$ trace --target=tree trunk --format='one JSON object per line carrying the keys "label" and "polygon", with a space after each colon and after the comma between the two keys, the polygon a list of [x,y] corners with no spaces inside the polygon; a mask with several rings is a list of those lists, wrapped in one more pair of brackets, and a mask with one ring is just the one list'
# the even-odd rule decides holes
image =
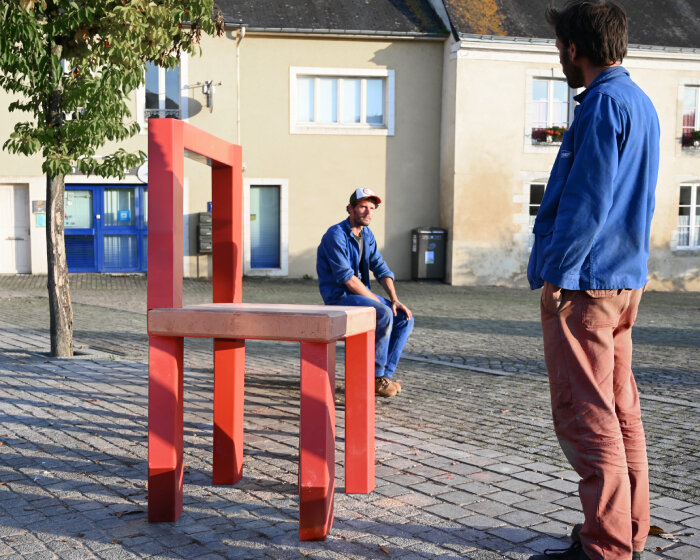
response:
{"label": "tree trunk", "polygon": [[[46,185],[46,225],[48,280],[47,284],[49,300],[50,318],[51,355],[57,357],[73,357],[73,313],[70,293],[64,233],[65,216],[64,212],[65,172],[53,173],[47,172]],[[63,111],[63,86],[61,82],[61,69],[51,64],[50,66],[54,87],[43,104],[47,126],[55,131],[57,147],[62,148],[61,132],[64,120]],[[54,42],[48,42],[48,55],[57,60],[62,58],[63,46]]]}
{"label": "tree trunk", "polygon": [[70,293],[64,234],[64,203],[65,179],[63,175],[56,177],[51,177],[47,175],[46,210],[47,261],[48,265],[48,290],[50,313],[51,356],[68,357],[73,355],[73,313]]}

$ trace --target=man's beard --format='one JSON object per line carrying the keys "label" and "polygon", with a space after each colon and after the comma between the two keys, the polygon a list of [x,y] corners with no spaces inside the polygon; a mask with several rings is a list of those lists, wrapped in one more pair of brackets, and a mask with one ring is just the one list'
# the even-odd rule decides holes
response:
{"label": "man's beard", "polygon": [[571,61],[569,53],[566,49],[562,56],[562,61],[561,61],[563,72],[566,77],[568,86],[573,89],[575,89],[585,86],[585,81],[583,71]]}

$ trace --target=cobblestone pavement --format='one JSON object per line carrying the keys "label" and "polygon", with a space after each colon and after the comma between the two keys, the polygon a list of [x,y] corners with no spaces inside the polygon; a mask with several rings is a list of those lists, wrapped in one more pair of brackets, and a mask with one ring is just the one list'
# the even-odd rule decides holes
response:
{"label": "cobblestone pavement", "polygon": [[[186,340],[185,503],[183,515],[175,525],[146,523],[147,381],[145,319],[145,279],[140,276],[71,275],[78,358],[57,360],[48,356],[46,277],[0,275],[0,559],[19,558],[425,558],[522,559],[543,548],[565,546],[572,523],[582,520],[575,486],[578,479],[564,459],[552,431],[539,327],[537,293],[496,287],[460,288],[431,283],[398,283],[399,296],[416,313],[416,325],[398,376],[404,380],[404,392],[397,398],[377,401],[377,489],[367,496],[343,493],[342,449],[344,430],[342,344],[339,348],[337,379],[337,486],[334,528],[325,542],[301,543],[297,539],[298,346],[288,343],[248,342],[246,358],[246,438],[244,479],[235,486],[211,486],[211,343],[207,340]],[[645,293],[635,333],[635,365],[648,439],[652,488],[652,522],[676,538],[649,537],[645,558],[700,559],[700,365],[700,293]],[[245,279],[244,301],[320,303],[314,281]],[[207,281],[185,280],[186,303],[210,301],[211,284]]]}

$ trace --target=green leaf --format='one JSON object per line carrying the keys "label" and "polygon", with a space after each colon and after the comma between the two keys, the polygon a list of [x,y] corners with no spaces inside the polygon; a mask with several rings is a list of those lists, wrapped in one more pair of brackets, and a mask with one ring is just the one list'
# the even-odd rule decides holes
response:
{"label": "green leaf", "polygon": [[[200,23],[204,33],[215,33],[212,0],[167,0],[162,3],[143,0],[106,0],[99,2],[13,0],[0,2],[0,88],[15,95],[7,100],[8,110],[24,112],[28,120],[17,125],[2,146],[10,152],[27,155],[42,153],[44,172],[54,176],[71,172],[72,165],[101,176],[123,176],[124,169],[139,164],[146,156],[141,152],[134,154],[120,148],[100,161],[93,157],[107,140],[122,141],[138,133],[141,128],[132,119],[129,109],[129,95],[143,82],[146,60],[168,68],[178,65],[180,52],[197,53],[199,48],[188,28],[180,29],[179,24],[183,19]],[[61,92],[59,112],[68,118],[55,126],[48,126],[44,112],[52,91]],[[66,60],[70,71],[65,73],[60,59]],[[61,44],[60,52],[53,48]]]}

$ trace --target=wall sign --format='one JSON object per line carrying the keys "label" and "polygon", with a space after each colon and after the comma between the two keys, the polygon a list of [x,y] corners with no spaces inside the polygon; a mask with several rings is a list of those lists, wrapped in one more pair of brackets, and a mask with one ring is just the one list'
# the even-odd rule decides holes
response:
{"label": "wall sign", "polygon": [[138,167],[136,173],[137,178],[142,182],[147,184],[148,182],[148,162],[145,162],[145,163]]}

